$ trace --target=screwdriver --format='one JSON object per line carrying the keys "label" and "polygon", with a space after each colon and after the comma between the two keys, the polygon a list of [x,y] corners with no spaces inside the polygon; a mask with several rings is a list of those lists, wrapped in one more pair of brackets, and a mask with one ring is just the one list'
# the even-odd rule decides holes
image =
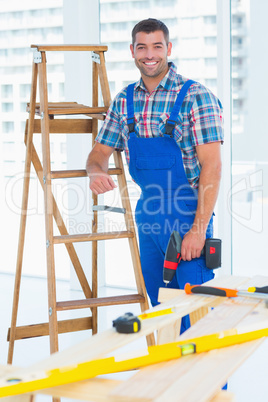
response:
{"label": "screwdriver", "polygon": [[186,283],[184,290],[185,290],[186,294],[206,294],[225,297],[237,297],[241,296],[262,299],[268,301],[268,286],[260,287],[254,287],[248,288],[248,291],[242,291],[235,289],[231,289],[225,288],[196,285],[190,285],[190,283]]}

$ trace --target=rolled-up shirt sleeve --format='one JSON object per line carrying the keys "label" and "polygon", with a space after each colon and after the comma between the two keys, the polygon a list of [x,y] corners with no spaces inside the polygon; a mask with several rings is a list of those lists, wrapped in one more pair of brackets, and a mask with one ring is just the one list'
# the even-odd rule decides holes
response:
{"label": "rolled-up shirt sleeve", "polygon": [[196,95],[191,109],[190,116],[190,129],[191,141],[194,146],[200,145],[213,142],[223,142],[224,138],[223,125],[223,109],[221,103],[217,97],[204,86],[200,86],[199,90]]}
{"label": "rolled-up shirt sleeve", "polygon": [[119,117],[119,113],[117,111],[117,98],[115,98],[108,110],[105,120],[96,138],[96,142],[115,148],[117,150],[123,150],[124,146],[122,137],[121,132],[121,126]]}

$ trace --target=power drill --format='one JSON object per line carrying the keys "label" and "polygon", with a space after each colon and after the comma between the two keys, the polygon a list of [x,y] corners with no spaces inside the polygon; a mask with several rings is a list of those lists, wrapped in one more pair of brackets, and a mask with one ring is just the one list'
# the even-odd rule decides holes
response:
{"label": "power drill", "polygon": [[[165,256],[163,274],[163,281],[167,284],[171,282],[175,274],[177,267],[181,260],[181,247],[182,239],[180,235],[177,231],[172,231],[168,244]],[[201,253],[205,255],[205,259],[207,268],[213,269],[221,267],[221,239],[209,238],[205,241],[205,245]]]}

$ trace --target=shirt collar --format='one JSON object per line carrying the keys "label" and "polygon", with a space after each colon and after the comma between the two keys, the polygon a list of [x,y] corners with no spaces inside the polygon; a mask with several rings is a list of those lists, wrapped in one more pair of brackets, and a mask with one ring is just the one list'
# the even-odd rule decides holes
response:
{"label": "shirt collar", "polygon": [[[176,76],[177,71],[177,67],[176,66],[173,62],[170,62],[168,63],[169,69],[167,73],[163,79],[162,79],[158,85],[158,87],[161,87],[166,90],[170,90],[172,86]],[[135,86],[135,90],[137,89],[141,89],[145,91],[146,91],[145,85],[144,84],[142,78],[139,78],[141,79],[137,82]]]}

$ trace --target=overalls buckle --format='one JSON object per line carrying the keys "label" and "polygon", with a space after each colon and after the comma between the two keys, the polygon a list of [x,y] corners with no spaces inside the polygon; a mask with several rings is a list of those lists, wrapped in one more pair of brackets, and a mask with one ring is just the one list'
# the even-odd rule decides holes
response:
{"label": "overalls buckle", "polygon": [[171,137],[173,137],[173,129],[174,129],[177,122],[173,120],[167,120],[166,122],[165,129],[165,133]]}
{"label": "overalls buckle", "polygon": [[135,125],[134,118],[132,117],[130,118],[128,118],[127,120],[128,130],[129,128],[129,133],[134,132]]}

